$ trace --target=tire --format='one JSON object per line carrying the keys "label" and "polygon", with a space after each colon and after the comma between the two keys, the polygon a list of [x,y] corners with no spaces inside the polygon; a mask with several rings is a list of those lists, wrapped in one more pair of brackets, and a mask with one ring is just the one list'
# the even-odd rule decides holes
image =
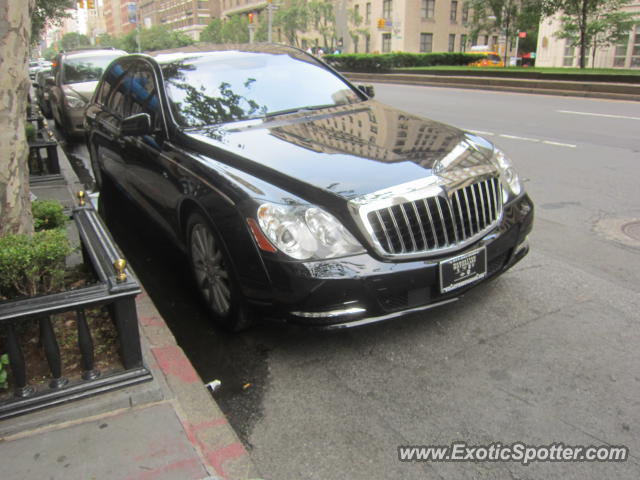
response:
{"label": "tire", "polygon": [[251,325],[252,321],[249,307],[246,304],[225,249],[210,223],[201,214],[195,213],[189,217],[187,224],[187,249],[193,274],[200,294],[207,308],[219,325],[226,330],[236,332],[246,329]]}

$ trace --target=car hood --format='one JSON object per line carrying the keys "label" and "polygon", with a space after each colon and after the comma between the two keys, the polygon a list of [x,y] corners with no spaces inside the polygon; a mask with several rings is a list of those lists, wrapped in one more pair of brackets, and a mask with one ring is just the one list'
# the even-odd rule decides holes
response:
{"label": "car hood", "polygon": [[365,195],[436,174],[441,176],[453,171],[479,165],[490,165],[492,144],[454,127],[404,112],[374,101],[359,104],[285,115],[265,119],[251,120],[218,126],[206,127],[187,133],[188,137],[200,144],[197,150],[212,148],[208,155],[269,181],[288,191],[301,191],[290,187],[302,183],[347,199]]}
{"label": "car hood", "polygon": [[98,81],[89,81],[91,82],[86,82],[70,84],[67,84],[63,87],[66,94],[72,93],[79,97],[86,102],[89,102],[98,84]]}

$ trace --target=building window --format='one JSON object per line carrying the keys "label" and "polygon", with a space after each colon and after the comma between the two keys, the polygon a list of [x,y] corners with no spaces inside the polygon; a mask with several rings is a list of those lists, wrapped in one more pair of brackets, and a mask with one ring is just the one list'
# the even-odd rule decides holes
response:
{"label": "building window", "polygon": [[365,20],[367,24],[370,24],[371,20],[371,3],[366,3],[365,10]]}
{"label": "building window", "polygon": [[454,52],[455,46],[455,39],[456,35],[454,34],[449,34],[448,41],[448,52]]}
{"label": "building window", "polygon": [[629,40],[629,34],[620,39],[619,43],[615,46],[615,54],[613,66],[616,67],[624,67],[626,63],[626,57]]}
{"label": "building window", "polygon": [[499,39],[497,35],[494,35],[492,38],[492,46],[495,50],[496,49],[498,48],[498,41]]}
{"label": "building window", "polygon": [[467,35],[463,34],[460,38],[460,52],[464,52],[466,51]]}
{"label": "building window", "polygon": [[425,18],[430,19],[434,18],[435,4],[435,0],[422,0],[421,3],[421,18]]}
{"label": "building window", "polygon": [[467,3],[463,4],[462,11],[461,20],[463,24],[466,24],[468,22],[469,6]]}
{"label": "building window", "polygon": [[452,0],[451,2],[450,19],[451,23],[455,23],[457,22],[457,18],[458,2],[457,0]]}
{"label": "building window", "polygon": [[382,52],[385,53],[389,53],[391,50],[391,34],[389,33],[386,33],[382,34]]}
{"label": "building window", "polygon": [[[355,36],[351,39],[353,39],[354,51],[354,53],[358,53],[359,37],[360,36]],[[304,47],[303,48],[304,50]]]}
{"label": "building window", "polygon": [[428,53],[432,52],[433,44],[433,34],[431,33],[421,33],[420,36],[420,52],[423,53]]}
{"label": "building window", "polygon": [[371,37],[368,33],[366,36],[365,34],[365,53],[370,53],[370,45]]}
{"label": "building window", "polygon": [[636,26],[636,30],[634,36],[634,40],[632,46],[631,58],[630,63],[630,67],[634,68],[635,67],[640,67],[640,24]]}
{"label": "building window", "polygon": [[566,45],[564,50],[563,65],[563,66],[567,67],[571,67],[574,65],[575,51],[575,47],[568,45]]}
{"label": "building window", "polygon": [[392,14],[392,0],[383,0],[383,10],[382,14],[383,18],[388,19],[390,19]]}

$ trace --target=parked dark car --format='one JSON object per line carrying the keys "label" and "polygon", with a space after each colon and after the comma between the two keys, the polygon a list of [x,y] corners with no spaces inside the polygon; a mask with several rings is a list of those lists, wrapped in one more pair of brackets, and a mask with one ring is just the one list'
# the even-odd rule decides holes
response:
{"label": "parked dark car", "polygon": [[47,118],[51,118],[51,107],[49,101],[50,86],[51,80],[49,80],[49,84],[47,84],[47,78],[52,78],[52,69],[41,69],[35,75],[35,80],[33,83],[37,104],[42,112]]}
{"label": "parked dark car", "polygon": [[65,136],[78,136],[84,133],[83,126],[84,110],[92,95],[104,70],[112,60],[126,54],[126,51],[111,49],[96,49],[89,48],[85,49],[63,52],[57,55],[53,63],[53,79],[49,80],[47,84],[50,89],[49,98],[52,114],[56,127],[62,131]]}
{"label": "parked dark car", "polygon": [[454,301],[465,291],[507,270],[528,252],[527,235],[532,227],[533,207],[507,157],[486,140],[453,127],[391,108],[366,96],[367,88],[357,88],[316,58],[292,47],[251,45],[200,52],[126,56],[115,61],[105,73],[86,112],[87,140],[97,184],[105,188],[117,185],[131,197],[187,251],[198,286],[207,305],[219,322],[232,330],[245,327],[257,311],[265,318],[325,328],[341,328],[387,319]]}

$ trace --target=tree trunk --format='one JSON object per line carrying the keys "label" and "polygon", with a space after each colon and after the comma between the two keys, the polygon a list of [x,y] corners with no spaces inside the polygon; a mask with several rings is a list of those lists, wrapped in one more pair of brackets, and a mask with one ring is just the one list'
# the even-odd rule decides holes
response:
{"label": "tree trunk", "polygon": [[28,154],[25,132],[27,94],[30,87],[28,72],[28,62],[30,46],[31,24],[30,14],[34,5],[34,0],[0,0],[0,70],[0,236],[13,233],[25,233],[29,234],[33,232],[33,222],[31,212],[27,158]]}
{"label": "tree trunk", "polygon": [[585,68],[586,50],[586,36],[587,22],[588,4],[589,0],[582,0],[582,6],[580,26],[580,68],[583,69]]}

